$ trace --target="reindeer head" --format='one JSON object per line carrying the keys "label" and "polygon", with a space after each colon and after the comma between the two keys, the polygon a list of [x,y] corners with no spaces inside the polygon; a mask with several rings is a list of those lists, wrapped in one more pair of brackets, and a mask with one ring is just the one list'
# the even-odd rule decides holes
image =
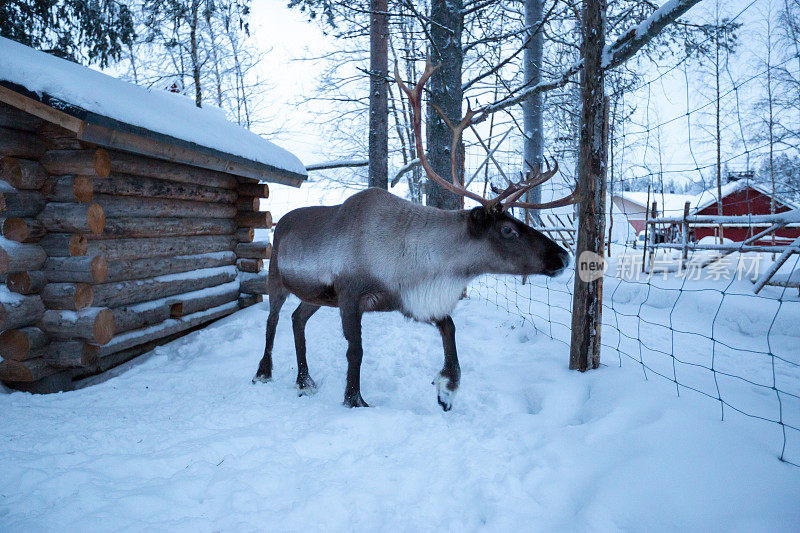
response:
{"label": "reindeer head", "polygon": [[437,68],[426,62],[426,69],[413,89],[406,86],[400,78],[399,71],[395,66],[395,80],[403,92],[407,95],[411,110],[416,149],[421,164],[429,179],[457,195],[474,200],[480,204],[469,212],[468,219],[469,233],[472,238],[480,240],[486,250],[486,272],[525,275],[533,274],[558,275],[570,264],[568,252],[544,235],[509,214],[510,208],[544,209],[574,204],[579,198],[577,189],[564,198],[543,203],[528,203],[519,200],[527,191],[550,180],[558,172],[558,164],[554,161],[554,167],[542,172],[538,169],[529,171],[517,182],[510,182],[504,190],[492,189],[497,195],[489,200],[459,184],[459,145],[464,130],[472,124],[472,120],[477,113],[468,106],[465,116],[458,125],[454,125],[439,108],[434,108],[452,131],[451,162],[452,181],[445,180],[431,167],[422,144],[421,125],[421,102],[424,85]]}

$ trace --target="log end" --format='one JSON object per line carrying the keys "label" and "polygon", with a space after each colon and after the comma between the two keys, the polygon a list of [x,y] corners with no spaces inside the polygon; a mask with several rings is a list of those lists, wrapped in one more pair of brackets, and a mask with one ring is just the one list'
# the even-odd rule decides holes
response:
{"label": "log end", "polygon": [[93,282],[97,284],[103,283],[106,279],[108,274],[108,263],[105,256],[99,255],[93,258],[90,264],[90,270]]}
{"label": "log end", "polygon": [[93,161],[96,174],[100,177],[105,178],[109,176],[111,169],[111,161],[108,152],[101,148],[100,148],[95,151]]}
{"label": "log end", "polygon": [[91,202],[93,198],[93,185],[90,179],[85,176],[76,176],[73,182],[73,194],[77,202],[87,203]]}
{"label": "log end", "polygon": [[90,306],[92,304],[94,297],[93,289],[91,285],[87,283],[78,283],[76,285],[73,297],[74,309],[76,310],[80,310]]}
{"label": "log end", "polygon": [[175,302],[170,307],[170,318],[178,318],[183,316],[183,302]]}
{"label": "log end", "polygon": [[0,363],[0,380],[8,382],[30,382],[34,381],[34,377],[30,368],[26,365],[20,362],[12,360],[2,360]]}
{"label": "log end", "polygon": [[95,234],[99,234],[102,233],[105,226],[105,214],[103,209],[98,203],[92,203],[87,210],[87,224],[91,232]]}
{"label": "log end", "polygon": [[6,278],[6,285],[9,291],[20,294],[29,294],[32,284],[31,276],[26,272],[17,272],[15,273],[9,273]]}
{"label": "log end", "polygon": [[75,234],[71,236],[69,244],[69,250],[70,256],[82,256],[86,254],[88,249],[88,240],[86,236],[78,234]]}
{"label": "log end", "polygon": [[8,360],[24,360],[30,352],[31,347],[28,337],[21,331],[17,329],[4,330],[0,335],[0,348],[2,348],[2,358]]}
{"label": "log end", "polygon": [[96,343],[101,346],[110,342],[114,335],[116,330],[113,312],[109,309],[104,309],[96,315],[93,327],[93,336]]}
{"label": "log end", "polygon": [[7,156],[0,158],[0,179],[7,182],[15,188],[19,188],[22,174],[21,167],[18,158]]}
{"label": "log end", "polygon": [[3,237],[16,242],[23,242],[28,239],[30,232],[27,223],[22,218],[16,217],[11,217],[3,220],[2,229]]}

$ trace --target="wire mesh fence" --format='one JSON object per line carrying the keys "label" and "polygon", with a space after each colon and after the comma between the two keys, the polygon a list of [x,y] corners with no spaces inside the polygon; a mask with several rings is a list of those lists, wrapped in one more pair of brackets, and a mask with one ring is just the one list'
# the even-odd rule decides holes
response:
{"label": "wire mesh fence", "polygon": [[[776,89],[764,85],[782,75],[800,76],[796,52],[766,57],[763,46],[751,46],[745,59],[735,56],[735,47],[720,47],[716,65],[711,73],[688,54],[661,69],[655,67],[622,92],[609,94],[619,107],[632,110],[611,125],[606,260],[602,310],[601,351],[603,364],[637,365],[645,378],[671,381],[678,396],[689,395],[714,402],[722,418],[745,416],[775,435],[775,451],[782,461],[800,466],[800,252],[800,216],[789,216],[790,223],[775,225],[766,218],[799,209],[792,176],[774,176],[777,156],[798,157],[797,139],[786,137],[781,143],[763,132],[777,123],[771,107],[767,116],[765,96]],[[485,299],[552,339],[570,345],[575,269],[557,278],[485,276],[473,283],[469,297]],[[712,47],[722,31],[738,31],[740,40],[765,37],[768,0],[744,3],[703,41]],[[494,166],[521,169],[518,133],[493,155],[498,165],[486,164],[480,182],[505,179]],[[467,175],[485,161],[486,149],[473,144],[467,149]],[[785,110],[782,122],[797,130],[800,119],[792,108]],[[566,176],[560,191],[545,191],[543,199],[567,189],[572,178]],[[753,283],[771,273],[762,288]]]}

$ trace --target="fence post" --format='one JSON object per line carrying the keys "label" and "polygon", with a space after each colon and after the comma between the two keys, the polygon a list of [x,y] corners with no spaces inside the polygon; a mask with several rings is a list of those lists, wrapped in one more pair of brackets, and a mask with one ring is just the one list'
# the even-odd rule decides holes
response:
{"label": "fence post", "polygon": [[682,232],[682,259],[680,263],[680,271],[684,270],[688,259],[688,241],[689,225],[688,218],[690,210],[690,202],[686,201],[684,207],[683,217]]}
{"label": "fence post", "polygon": [[581,193],[581,199],[577,209],[579,218],[577,242],[569,368],[582,371],[599,367],[600,329],[602,318],[602,269],[600,277],[596,276],[598,263],[603,261],[604,250],[606,163],[605,115],[607,106],[604,96],[604,73],[602,67],[602,54],[605,43],[605,0],[584,0],[582,8],[582,48],[583,66],[580,77],[582,106],[578,168],[578,187]]}

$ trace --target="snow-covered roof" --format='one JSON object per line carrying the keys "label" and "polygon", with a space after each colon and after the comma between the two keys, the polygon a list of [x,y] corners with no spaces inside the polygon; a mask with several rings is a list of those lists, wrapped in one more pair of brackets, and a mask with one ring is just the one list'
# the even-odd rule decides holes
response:
{"label": "snow-covered roof", "polygon": [[252,164],[269,172],[289,177],[290,181],[299,182],[307,177],[305,166],[291,153],[256,134],[227,120],[222,110],[211,107],[197,108],[191,99],[165,91],[145,88],[36,50],[4,38],[0,38],[0,84],[17,92],[21,92],[83,121],[150,138],[163,143],[180,145],[190,150],[200,151],[213,156]]}
{"label": "snow-covered roof", "polygon": [[[686,202],[690,202],[690,212],[695,213],[717,202],[716,188],[709,188],[696,195],[650,193],[650,202],[657,201],[660,214],[667,216],[682,214]],[[767,196],[771,196],[772,192],[762,185],[749,180],[737,180],[723,185],[721,190],[723,198],[749,187],[754,189]],[[648,193],[639,191],[624,191],[614,195],[644,207],[648,200]],[[789,200],[781,198],[776,200],[790,208],[796,209],[800,207]]]}
{"label": "snow-covered roof", "polygon": [[[669,216],[669,215],[682,214],[684,210],[685,203],[690,201],[690,208],[694,208],[696,197],[692,195],[652,193],[649,194],[649,202],[657,201],[657,206],[660,213]],[[624,191],[616,195],[624,199],[644,207],[648,204],[648,192],[636,191]]]}
{"label": "snow-covered roof", "polygon": [[[761,184],[745,179],[735,180],[722,186],[721,191],[722,198],[746,189],[751,188],[763,194],[768,197],[772,197],[772,192],[766,187]],[[696,205],[695,210],[699,211],[717,202],[717,189],[712,187],[700,193],[696,198]],[[776,201],[785,205],[790,208],[798,208],[799,206],[787,199],[783,198],[776,198]]]}

